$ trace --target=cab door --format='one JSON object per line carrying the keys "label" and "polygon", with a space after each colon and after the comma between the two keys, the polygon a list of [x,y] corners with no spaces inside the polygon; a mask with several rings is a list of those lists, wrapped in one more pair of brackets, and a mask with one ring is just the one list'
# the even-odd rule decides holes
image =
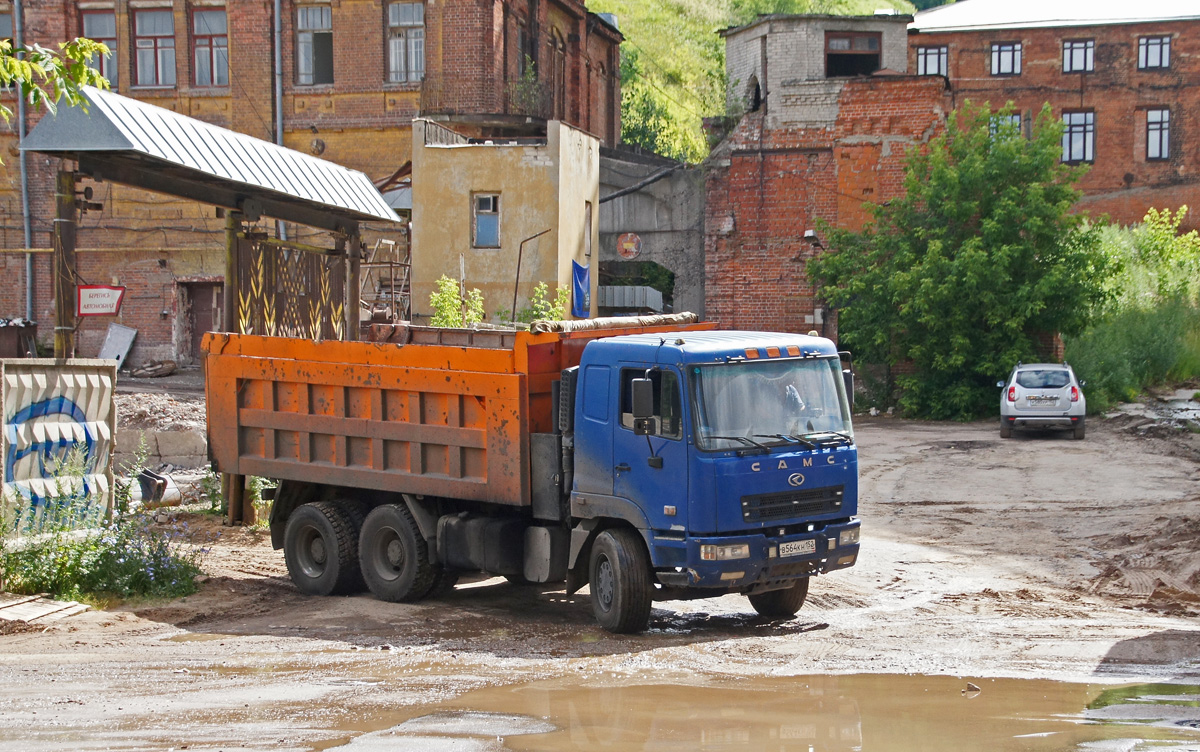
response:
{"label": "cab door", "polygon": [[[653,528],[661,530],[677,527],[686,530],[688,505],[688,458],[680,372],[672,367],[660,367],[651,365],[623,364],[619,372],[618,420],[614,430],[613,450],[614,496],[628,499],[643,509]],[[654,386],[654,415],[658,433],[649,437],[635,434],[632,407],[632,381],[636,378],[650,378]]]}

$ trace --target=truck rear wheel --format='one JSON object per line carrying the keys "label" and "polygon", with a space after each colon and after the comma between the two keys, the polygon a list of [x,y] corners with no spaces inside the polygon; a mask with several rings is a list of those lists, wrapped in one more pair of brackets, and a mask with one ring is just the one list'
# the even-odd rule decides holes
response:
{"label": "truck rear wheel", "polygon": [[352,515],[335,502],[310,502],[299,506],[289,515],[284,538],[285,558],[291,579],[302,592],[312,595],[327,595],[350,592],[361,586],[358,561],[357,535],[358,530]]}
{"label": "truck rear wheel", "polygon": [[589,577],[593,612],[600,625],[612,633],[632,633],[644,631],[648,623],[652,599],[649,562],[645,548],[639,536],[632,530],[620,528],[601,532],[594,542],[591,555]]}
{"label": "truck rear wheel", "polygon": [[360,535],[359,552],[363,578],[370,591],[379,599],[390,602],[409,602],[419,600],[429,593],[434,584],[436,569],[429,559],[428,548],[410,511],[404,505],[388,504],[376,507],[367,516]]}
{"label": "truck rear wheel", "polygon": [[809,586],[809,578],[805,577],[789,588],[771,591],[747,597],[757,613],[766,618],[776,619],[791,618],[800,610],[806,598]]}

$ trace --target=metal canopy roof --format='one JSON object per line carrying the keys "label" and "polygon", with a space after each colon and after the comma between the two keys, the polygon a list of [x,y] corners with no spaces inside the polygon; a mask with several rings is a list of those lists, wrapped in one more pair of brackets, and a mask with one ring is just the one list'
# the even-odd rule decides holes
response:
{"label": "metal canopy roof", "polygon": [[77,160],[80,172],[99,178],[244,212],[251,219],[265,216],[347,234],[356,233],[358,221],[401,221],[365,174],[333,163],[107,91],[86,87],[83,92],[90,105],[86,112],[80,107],[60,107],[57,114],[45,116],[26,138],[22,149]]}
{"label": "metal canopy roof", "polygon": [[1172,21],[1200,19],[1200,4],[1195,0],[1081,0],[960,0],[954,3],[919,12],[909,29],[925,33],[974,30],[1106,25]]}

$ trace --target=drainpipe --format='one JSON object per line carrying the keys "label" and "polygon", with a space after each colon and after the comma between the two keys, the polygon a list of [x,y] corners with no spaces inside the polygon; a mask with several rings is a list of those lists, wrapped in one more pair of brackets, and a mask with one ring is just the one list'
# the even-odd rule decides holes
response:
{"label": "drainpipe", "polygon": [[[282,0],[274,0],[274,21],[273,25],[274,43],[274,56],[273,60],[275,113],[275,144],[282,146],[284,142],[283,103],[282,39]],[[277,221],[277,235],[282,240],[287,240],[287,234],[286,225],[281,221]]]}
{"label": "drainpipe", "polygon": [[[32,247],[32,224],[27,161],[26,153],[22,150],[18,153],[21,189],[24,238],[24,245],[27,249]],[[34,255],[27,252],[25,260],[25,319],[34,320]],[[23,12],[21,0],[13,0],[13,19],[14,45],[19,48],[23,46]],[[18,86],[17,116],[18,122],[18,146],[22,147],[26,132],[26,106],[25,99]]]}

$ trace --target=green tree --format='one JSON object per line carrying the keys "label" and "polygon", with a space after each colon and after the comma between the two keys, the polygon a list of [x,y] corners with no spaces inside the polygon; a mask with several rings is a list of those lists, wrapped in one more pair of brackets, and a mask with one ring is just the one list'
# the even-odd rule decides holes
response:
{"label": "green tree", "polygon": [[[59,101],[64,100],[73,106],[84,103],[81,87],[88,85],[108,89],[108,81],[87,63],[96,56],[109,53],[106,46],[91,40],[79,38],[59,44],[57,52],[38,45],[15,47],[10,40],[0,40],[0,86],[7,87],[16,86],[29,104],[54,112]],[[13,114],[8,107],[0,105],[0,116],[7,122]]]}
{"label": "green tree", "polygon": [[435,288],[430,297],[430,304],[434,312],[431,321],[431,326],[458,328],[482,322],[484,317],[484,305],[482,292],[478,289],[467,291],[456,280],[444,275],[437,280]]}
{"label": "green tree", "polygon": [[869,362],[910,365],[912,372],[897,379],[901,392],[900,407],[908,414],[939,419],[966,419],[994,410],[995,384],[1017,361],[1034,359],[1038,334],[1080,332],[1104,303],[1115,262],[1098,248],[1098,228],[1069,211],[1080,195],[1074,186],[1083,169],[1061,164],[1061,124],[1046,105],[1035,121],[1032,137],[1026,138],[1017,126],[993,118],[988,107],[966,104],[948,118],[946,129],[924,150],[913,150],[908,159],[904,196],[874,209],[874,221],[861,232],[829,231],[830,252],[810,263],[809,273],[825,287],[823,294],[840,312],[839,326],[845,342]]}

